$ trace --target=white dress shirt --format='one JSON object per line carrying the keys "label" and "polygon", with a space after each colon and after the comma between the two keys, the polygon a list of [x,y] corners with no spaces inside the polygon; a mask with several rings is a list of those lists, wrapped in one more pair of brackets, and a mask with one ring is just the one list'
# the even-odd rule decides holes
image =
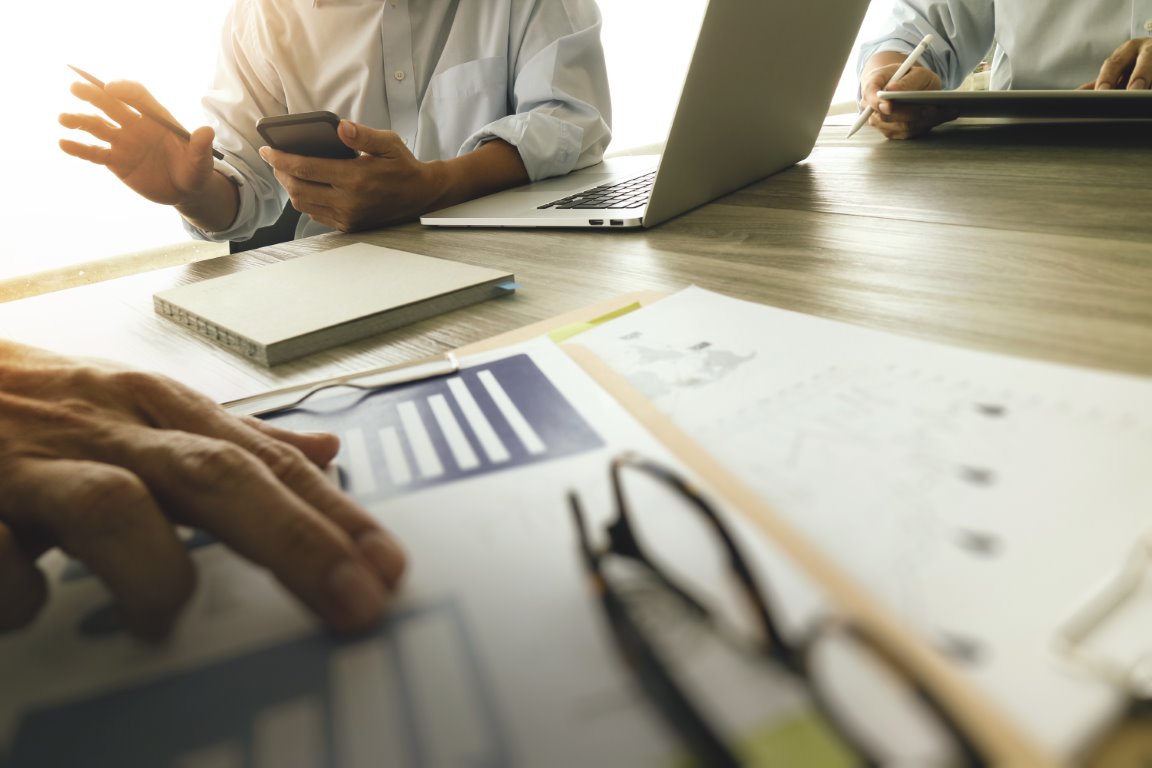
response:
{"label": "white dress shirt", "polygon": [[[367,126],[396,131],[419,160],[448,159],[473,150],[494,137],[516,146],[532,180],[558,175],[599,162],[610,139],[610,97],[600,33],[601,17],[594,0],[236,0],[224,26],[214,85],[203,102],[216,133],[215,145],[226,157],[216,167],[239,182],[240,209],[232,228],[207,234],[185,224],[194,237],[219,241],[247,239],[257,228],[276,221],[288,198],[256,150],[264,144],[254,126],[262,116],[326,110]],[[330,230],[302,215],[298,237]]]}
{"label": "white dress shirt", "polygon": [[1106,58],[1129,39],[1152,36],[1152,0],[894,0],[886,33],[861,45],[858,71],[875,52],[888,51],[907,53],[929,32],[936,37],[921,61],[942,77],[944,89],[955,89],[995,45],[989,87],[993,89],[1041,89],[1074,88],[1095,79]]}

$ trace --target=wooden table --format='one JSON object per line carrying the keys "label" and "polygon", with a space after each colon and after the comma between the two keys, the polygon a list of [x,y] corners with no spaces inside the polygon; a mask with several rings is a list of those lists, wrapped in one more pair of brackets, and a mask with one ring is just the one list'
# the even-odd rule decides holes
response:
{"label": "wooden table", "polygon": [[[953,123],[916,142],[887,142],[869,129],[846,142],[844,126],[828,126],[808,161],[647,232],[438,230],[412,225],[356,235],[329,235],[177,268],[165,269],[0,305],[0,335],[65,352],[113,357],[174,375],[221,400],[435,354],[625,293],[643,290],[672,291],[692,283],[738,297],[899,333],[999,352],[1152,376],[1152,132],[1149,125],[1031,125]],[[157,290],[355,241],[362,241],[513,271],[522,287],[514,297],[489,302],[269,370],[205,342],[152,313],[151,294]]]}
{"label": "wooden table", "polygon": [[[368,233],[326,235],[284,245],[0,304],[0,336],[67,352],[111,357],[178,376],[223,401],[263,390],[417,358],[475,341],[628,291],[670,291],[692,284],[771,305],[920,337],[1042,359],[1152,376],[1152,125],[996,124],[987,121],[952,124],[919,141],[889,143],[869,129],[844,141],[845,127],[827,126],[808,161],[648,231],[436,230],[414,224]],[[150,295],[158,289],[360,240],[439,257],[511,269],[523,286],[514,297],[492,301],[270,370],[214,347],[153,314]]]}

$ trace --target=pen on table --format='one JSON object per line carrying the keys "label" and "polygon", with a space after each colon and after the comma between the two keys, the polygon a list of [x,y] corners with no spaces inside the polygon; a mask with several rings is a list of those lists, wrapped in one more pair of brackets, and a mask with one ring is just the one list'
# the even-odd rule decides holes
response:
{"label": "pen on table", "polygon": [[[136,107],[132,107],[142,114],[166,128],[173,133],[186,141],[190,140],[190,135],[188,131],[176,123],[152,111]],[[72,65],[66,65],[88,82],[101,89],[105,89],[105,83],[92,75]],[[218,159],[223,159],[224,155],[213,147],[212,154]]]}
{"label": "pen on table", "polygon": [[328,389],[342,387],[370,391],[378,391],[414,382],[451,375],[460,371],[460,363],[454,351],[422,359],[300,385],[296,385],[261,393],[222,403],[223,407],[233,413],[258,417],[267,416],[297,408],[314,395]]}
{"label": "pen on table", "polygon": [[[924,37],[903,62],[886,84],[886,88],[890,87],[901,79],[918,61],[933,39],[933,35],[929,34]],[[850,138],[866,123],[875,110],[869,105],[861,113],[848,132],[846,138]]]}

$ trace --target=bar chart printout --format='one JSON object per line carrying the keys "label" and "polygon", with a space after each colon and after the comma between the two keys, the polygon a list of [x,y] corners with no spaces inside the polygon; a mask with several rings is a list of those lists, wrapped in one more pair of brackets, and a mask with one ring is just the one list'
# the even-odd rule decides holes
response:
{"label": "bar chart printout", "polygon": [[[474,628],[459,597],[444,595],[394,614],[376,632],[350,640],[320,634],[294,635],[233,655],[212,657],[71,698],[48,697],[20,713],[0,754],[0,766],[169,766],[173,768],[263,768],[468,765],[503,766],[515,763],[508,728]],[[309,400],[306,407],[275,417],[276,424],[289,429],[329,431],[341,437],[341,482],[361,499],[375,503],[413,491],[579,454],[602,447],[605,442],[529,354],[517,354],[463,369],[460,373],[375,392],[337,392]],[[123,632],[110,601],[95,594],[71,627],[79,651],[99,654],[102,646],[123,642]],[[200,531],[188,531],[184,544],[222,583],[241,584],[242,572],[230,573],[214,539]],[[78,561],[63,566],[59,581],[74,590],[89,589],[94,575]],[[231,599],[249,599],[242,585],[240,598],[222,588],[207,601],[226,613]]]}
{"label": "bar chart printout", "polygon": [[602,446],[602,440],[528,355],[521,354],[464,369],[456,374],[375,392],[342,393],[309,401],[303,408],[270,418],[279,426],[297,431],[326,431],[339,435],[342,449],[337,459],[344,488],[362,500],[385,499],[436,485],[576,454]]}
{"label": "bar chart printout", "polygon": [[8,763],[0,755],[0,768],[23,766],[152,766],[172,768],[284,768],[458,765],[497,766],[511,763],[506,734],[474,648],[469,627],[455,604],[447,601],[394,615],[380,630],[367,637],[338,641],[320,635],[292,640],[168,678],[29,713],[20,725]]}

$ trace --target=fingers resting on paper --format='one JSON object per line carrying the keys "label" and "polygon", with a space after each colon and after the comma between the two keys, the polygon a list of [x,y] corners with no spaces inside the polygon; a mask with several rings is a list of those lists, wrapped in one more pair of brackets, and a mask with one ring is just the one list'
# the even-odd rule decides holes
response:
{"label": "fingers resting on paper", "polygon": [[383,615],[406,567],[400,545],[355,502],[331,484],[320,469],[339,449],[334,436],[293,434],[252,419],[235,418],[204,397],[173,380],[99,363],[80,363],[26,347],[0,342],[0,629],[11,629],[32,621],[49,594],[36,560],[48,549],[57,548],[80,560],[111,589],[125,624],[142,637],[160,637],[168,631],[195,587],[195,568],[178,535],[176,525],[200,529],[265,568],[332,629],[346,633],[367,629]]}

